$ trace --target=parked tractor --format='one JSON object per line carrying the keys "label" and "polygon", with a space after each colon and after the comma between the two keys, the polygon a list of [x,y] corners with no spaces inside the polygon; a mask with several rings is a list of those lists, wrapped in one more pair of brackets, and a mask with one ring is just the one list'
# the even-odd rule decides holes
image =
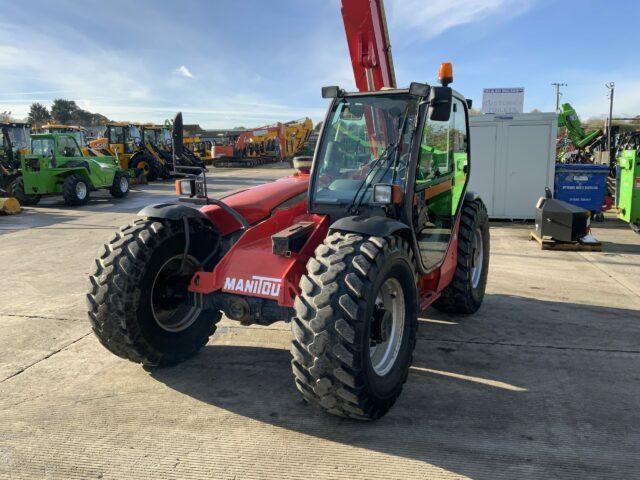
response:
{"label": "parked tractor", "polygon": [[139,166],[134,162],[131,161],[135,153],[139,151],[142,143],[142,134],[139,126],[137,125],[125,122],[111,122],[106,125],[101,137],[89,142],[89,147],[100,152],[105,155],[113,155],[118,159],[121,170],[136,169],[143,169],[143,165]]}
{"label": "parked tractor", "polygon": [[152,205],[139,212],[140,218],[116,233],[95,262],[88,299],[90,323],[97,337],[108,350],[123,358],[149,366],[171,366],[189,358],[208,342],[223,314],[245,325],[291,322],[292,374],[303,399],[336,415],[358,419],[374,419],[383,416],[396,401],[407,378],[415,344],[419,313],[429,306],[453,314],[470,314],[479,309],[485,293],[489,258],[489,226],[484,202],[466,188],[471,168],[467,100],[448,86],[452,79],[449,64],[441,69],[442,87],[413,82],[410,88],[348,93],[335,86],[323,88],[323,96],[331,101],[310,169],[225,197],[224,201],[208,197],[204,171],[176,182],[181,202]]}
{"label": "parked tractor", "polygon": [[173,160],[171,152],[171,137],[167,127],[150,124],[140,125],[142,142],[140,142],[138,151],[131,157],[130,164],[142,170],[147,179],[151,181],[161,178],[165,179],[170,178],[173,170]]}
{"label": "parked tractor", "polygon": [[87,157],[83,153],[73,134],[61,134],[36,134],[31,136],[30,154],[20,155],[20,175],[15,178],[9,188],[10,193],[24,205],[36,205],[44,195],[62,195],[67,205],[82,205],[88,202],[91,190],[108,189],[113,197],[120,198],[126,197],[130,189],[127,177],[120,169],[116,158],[107,156]]}
{"label": "parked tractor", "polygon": [[31,125],[27,123],[17,122],[5,122],[0,124],[0,213],[5,214],[15,214],[21,211],[20,203],[18,199],[12,196],[9,190],[12,183],[19,177],[20,171],[20,156],[28,153],[29,149],[31,130]]}
{"label": "parked tractor", "polygon": [[30,144],[31,129],[31,125],[27,123],[15,122],[0,123],[0,188],[7,188],[19,174],[20,156],[28,153]]}

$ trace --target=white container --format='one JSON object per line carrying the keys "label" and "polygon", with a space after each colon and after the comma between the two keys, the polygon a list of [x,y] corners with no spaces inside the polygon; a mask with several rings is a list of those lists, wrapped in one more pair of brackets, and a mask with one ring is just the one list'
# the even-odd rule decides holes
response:
{"label": "white container", "polygon": [[470,117],[471,174],[468,190],[478,193],[486,204],[490,218],[501,219],[533,219],[535,215],[535,205],[538,198],[544,195],[545,187],[549,187],[553,192],[555,168],[555,153],[557,133],[557,115],[553,113],[524,113],[520,114],[501,115],[493,114]]}

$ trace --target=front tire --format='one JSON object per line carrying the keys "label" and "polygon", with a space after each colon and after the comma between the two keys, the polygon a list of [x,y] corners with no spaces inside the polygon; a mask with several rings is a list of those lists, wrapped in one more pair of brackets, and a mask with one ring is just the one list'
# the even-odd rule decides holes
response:
{"label": "front tire", "polygon": [[123,198],[127,196],[129,192],[130,188],[128,177],[121,171],[117,171],[114,176],[112,185],[109,190],[111,195],[116,198]]}
{"label": "front tire", "polygon": [[87,296],[89,309],[88,314],[94,332],[103,346],[120,357],[149,366],[166,366],[176,364],[192,356],[207,343],[221,317],[221,312],[192,308],[187,302],[187,289],[193,273],[203,268],[213,268],[212,250],[218,246],[216,233],[197,224],[190,225],[190,246],[184,265],[182,264],[185,242],[183,223],[163,222],[148,219],[141,219],[121,229],[105,247],[103,253],[96,259],[94,271],[90,278],[91,287]]}
{"label": "front tire", "polygon": [[23,177],[18,177],[13,181],[9,187],[8,192],[11,196],[15,197],[21,205],[35,206],[39,203],[41,199],[41,195],[33,195],[25,193],[24,181]]}
{"label": "front tire", "polygon": [[400,394],[411,364],[416,339],[417,319],[417,298],[416,277],[413,254],[406,241],[396,236],[384,238],[337,232],[332,234],[316,249],[315,258],[310,259],[307,265],[308,274],[302,277],[300,284],[301,292],[295,303],[296,317],[293,321],[292,366],[296,386],[306,400],[336,415],[364,420],[380,418],[391,408]]}
{"label": "front tire", "polygon": [[434,308],[443,312],[453,314],[471,314],[476,312],[480,307],[484,298],[486,287],[489,265],[490,244],[489,225],[488,217],[485,205],[480,199],[475,201],[465,201],[462,208],[458,238],[457,265],[452,282],[445,288],[440,297],[433,304]]}
{"label": "front tire", "polygon": [[63,195],[65,203],[70,206],[78,206],[86,204],[89,200],[90,194],[90,186],[87,180],[82,175],[76,174],[72,174],[65,178],[63,185]]}

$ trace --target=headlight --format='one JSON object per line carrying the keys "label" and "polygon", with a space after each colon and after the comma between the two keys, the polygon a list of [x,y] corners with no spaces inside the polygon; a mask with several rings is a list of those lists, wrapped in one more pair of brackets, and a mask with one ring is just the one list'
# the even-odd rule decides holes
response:
{"label": "headlight", "polygon": [[392,200],[392,185],[388,184],[375,184],[374,187],[374,193],[373,197],[374,203],[385,204],[391,204]]}
{"label": "headlight", "polygon": [[179,196],[183,195],[187,195],[191,197],[194,196],[194,181],[189,179],[181,179],[175,181],[175,190],[177,195]]}

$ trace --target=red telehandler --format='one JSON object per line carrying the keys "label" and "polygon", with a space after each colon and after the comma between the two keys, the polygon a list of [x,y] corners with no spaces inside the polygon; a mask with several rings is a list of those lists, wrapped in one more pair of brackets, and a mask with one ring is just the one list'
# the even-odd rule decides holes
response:
{"label": "red telehandler", "polygon": [[117,232],[96,261],[88,297],[89,315],[94,332],[105,347],[118,356],[149,366],[170,366],[191,357],[208,342],[223,314],[245,325],[288,321],[292,328],[292,369],[295,382],[304,399],[336,415],[364,420],[380,418],[393,406],[406,381],[416,341],[417,314],[429,306],[455,314],[471,314],[481,306],[486,286],[489,257],[488,217],[482,200],[466,189],[470,172],[468,101],[449,87],[453,77],[450,63],[440,66],[440,86],[414,82],[407,88],[396,88],[381,0],[343,0],[343,14],[358,91],[350,94],[335,86],[321,89],[330,103],[310,169],[219,199],[209,198],[204,171],[175,182],[180,202],[148,206],[139,212],[140,218]]}

